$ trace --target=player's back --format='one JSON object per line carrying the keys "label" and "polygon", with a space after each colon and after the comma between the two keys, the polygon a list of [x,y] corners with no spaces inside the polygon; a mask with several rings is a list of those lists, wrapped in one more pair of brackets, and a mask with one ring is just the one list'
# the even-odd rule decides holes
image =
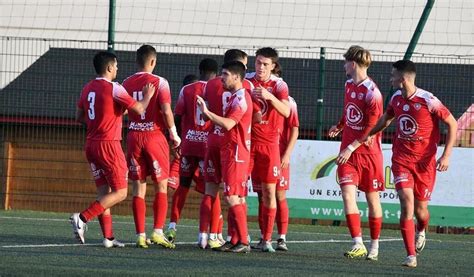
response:
{"label": "player's back", "polygon": [[77,106],[85,112],[85,120],[87,127],[87,140],[121,140],[122,119],[122,115],[125,109],[131,107],[134,103],[128,96],[125,90],[119,83],[111,82],[103,78],[97,78],[89,82],[82,90],[80,99]]}
{"label": "player's back", "polygon": [[183,87],[180,92],[177,104],[175,108],[175,114],[181,116],[181,135],[183,140],[181,144],[181,153],[185,156],[191,156],[204,157],[204,153],[211,125],[211,121],[205,121],[201,110],[197,108],[197,96],[203,96],[205,86],[207,82],[203,81],[197,81]]}
{"label": "player's back", "polygon": [[[221,76],[212,79],[207,82],[204,93],[204,98],[207,102],[207,106],[210,111],[220,116],[224,116],[224,111],[225,107],[231,96],[230,92],[225,90],[223,86]],[[213,124],[209,136],[208,141],[208,145],[213,146],[220,146],[220,141],[224,134],[221,126]],[[254,86],[247,80],[242,81],[243,86],[247,91]]]}
{"label": "player's back", "polygon": [[149,104],[144,114],[139,115],[134,113],[129,113],[129,130],[134,131],[150,131],[165,130],[165,124],[162,116],[161,115],[161,104],[166,103],[171,103],[171,99],[169,85],[167,80],[159,76],[145,72],[138,72],[124,80],[123,85],[130,96],[139,101],[143,99],[143,94],[142,90],[145,85],[149,83],[154,84],[156,91]]}

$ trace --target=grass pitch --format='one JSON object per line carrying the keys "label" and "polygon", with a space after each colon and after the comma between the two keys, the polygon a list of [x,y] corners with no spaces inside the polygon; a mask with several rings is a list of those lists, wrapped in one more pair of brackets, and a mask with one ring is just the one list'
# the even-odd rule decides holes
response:
{"label": "grass pitch", "polygon": [[[98,221],[89,222],[85,245],[78,245],[73,237],[71,226],[68,221],[69,214],[19,211],[0,211],[0,275],[60,275],[64,276],[105,275],[135,275],[139,276],[156,275],[186,276],[193,275],[237,275],[242,276],[273,275],[282,276],[335,275],[457,275],[470,276],[474,275],[473,257],[474,237],[470,235],[450,235],[429,233],[426,248],[418,258],[418,267],[413,269],[400,266],[406,254],[398,230],[383,230],[380,245],[379,261],[374,262],[363,259],[352,260],[343,257],[343,253],[351,247],[351,240],[345,227],[302,225],[289,225],[288,241],[289,252],[265,253],[256,251],[246,254],[222,253],[199,249],[196,245],[198,225],[196,220],[182,220],[178,226],[177,248],[173,250],[165,249],[154,245],[147,249],[138,249],[134,247],[135,240],[133,218],[125,216],[114,216],[114,229],[116,238],[128,244],[122,249],[105,249],[102,245],[102,239]],[[251,237],[256,241],[259,232],[255,223],[249,223]],[[147,218],[147,225],[151,230],[151,218]],[[365,238],[368,238],[369,230],[364,230]]]}

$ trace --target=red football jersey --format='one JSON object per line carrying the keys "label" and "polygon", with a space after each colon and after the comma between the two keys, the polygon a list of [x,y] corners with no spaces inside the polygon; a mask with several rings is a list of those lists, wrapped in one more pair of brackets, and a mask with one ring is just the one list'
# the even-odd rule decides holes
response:
{"label": "red football jersey", "polygon": [[204,90],[206,83],[205,81],[198,81],[187,85],[181,89],[176,107],[175,108],[175,114],[182,116],[181,123],[181,134],[182,142],[180,146],[182,155],[189,156],[204,157],[206,145],[208,138],[209,131],[211,127],[211,121],[204,121],[201,109],[197,108],[197,96],[203,96]]}
{"label": "red football jersey", "polygon": [[294,127],[299,127],[299,119],[297,109],[297,105],[294,99],[290,96],[289,95],[290,111],[290,115],[288,118],[284,119],[283,127],[281,131],[280,142],[280,154],[284,154],[289,143],[291,133],[291,129]]}
{"label": "red football jersey", "polygon": [[103,78],[96,78],[85,85],[81,93],[80,99],[77,104],[78,108],[84,111],[87,128],[87,140],[122,140],[122,115],[125,109],[131,108],[137,101],[130,97],[124,87],[115,82],[111,82]]}
{"label": "red football jersey", "polygon": [[236,149],[235,161],[248,162],[250,157],[250,143],[251,135],[252,113],[252,100],[249,92],[247,92],[244,88],[237,91],[230,96],[227,103],[224,107],[224,116],[233,120],[237,123],[231,130],[224,132],[224,136],[222,140],[222,148]]}
{"label": "red football jersey", "polygon": [[431,158],[436,154],[437,146],[440,138],[439,123],[439,119],[445,119],[452,113],[430,92],[417,88],[416,93],[406,100],[400,90],[394,93],[387,108],[387,114],[395,117],[396,121],[396,130],[393,141],[393,160],[401,162],[414,162]]}
{"label": "red football jersey", "polygon": [[[231,96],[230,92],[224,90],[220,75],[219,76],[208,81],[205,87],[204,92],[204,99],[206,100],[208,109],[212,112],[222,117],[224,113],[224,107]],[[211,127],[208,138],[208,146],[212,146],[221,147],[221,140],[224,135],[222,127],[212,124],[211,123]],[[253,88],[253,86],[247,79],[242,82],[244,89],[249,90]]]}
{"label": "red football jersey", "polygon": [[143,99],[143,94],[142,89],[146,84],[150,83],[155,86],[155,93],[151,99],[149,104],[144,114],[139,115],[135,113],[129,113],[129,130],[134,131],[150,131],[165,130],[167,129],[161,111],[161,105],[167,103],[171,103],[171,97],[169,85],[167,80],[159,76],[145,72],[139,72],[130,76],[124,80],[123,85],[128,92],[134,99],[139,101]]}
{"label": "red football jersey", "polygon": [[[381,93],[373,80],[368,78],[358,85],[354,83],[352,79],[346,81],[345,87],[344,108],[344,114],[343,118],[344,126],[342,136],[342,140],[340,150],[344,149],[355,140],[359,140],[366,136],[375,125],[377,121],[381,116],[383,112],[383,101]],[[368,146],[364,144],[357,148],[356,153],[365,154],[376,154],[381,152],[381,132],[374,137],[372,145]]]}
{"label": "red football jersey", "polygon": [[[252,143],[258,145],[267,145],[272,144],[277,145],[279,142],[279,133],[282,128],[284,117],[277,112],[270,103],[268,103],[262,99],[254,99],[254,101],[258,101],[261,108],[262,120],[260,123],[255,123],[252,129]],[[246,77],[253,85],[255,87],[261,86],[265,88],[271,93],[275,95],[280,100],[288,100],[289,92],[287,84],[281,78],[271,75],[270,79],[264,82],[262,81],[258,81],[255,77],[255,72],[253,73],[248,73]]]}

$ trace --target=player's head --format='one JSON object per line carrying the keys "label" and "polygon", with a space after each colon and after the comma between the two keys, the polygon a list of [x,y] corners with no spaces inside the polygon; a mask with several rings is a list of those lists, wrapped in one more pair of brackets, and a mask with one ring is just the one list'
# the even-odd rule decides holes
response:
{"label": "player's head", "polygon": [[241,88],[242,86],[242,82],[245,77],[245,75],[246,69],[244,64],[238,61],[232,61],[225,63],[222,67],[221,81],[222,81],[224,89],[231,91],[234,91]]}
{"label": "player's head", "polygon": [[357,45],[352,45],[346,52],[343,56],[345,59],[344,68],[347,76],[353,76],[357,70],[365,70],[371,65],[372,59],[370,52],[362,47]]}
{"label": "player's head", "polygon": [[265,47],[257,50],[256,53],[255,67],[256,73],[256,78],[259,80],[265,81],[269,79],[271,75],[275,73],[279,76],[281,75],[281,71],[280,66],[278,61],[279,59],[278,53],[276,49],[269,47]]}
{"label": "player's head", "polygon": [[218,69],[218,63],[214,59],[208,58],[202,59],[199,65],[200,79],[205,81],[209,80],[213,78],[217,75]]}
{"label": "player's head", "polygon": [[101,51],[97,53],[96,53],[93,59],[93,63],[95,70],[98,75],[107,77],[111,79],[112,80],[116,78],[118,68],[117,63],[117,59],[116,55],[110,52],[105,51]]}
{"label": "player's head", "polygon": [[199,80],[198,76],[197,76],[193,74],[190,74],[186,75],[183,79],[183,86],[185,86],[189,84],[193,83]]}
{"label": "player's head", "polygon": [[156,49],[153,46],[149,45],[143,45],[137,50],[136,55],[136,62],[139,68],[143,69],[151,67],[151,69],[155,68],[157,55]]}
{"label": "player's head", "polygon": [[401,88],[405,86],[405,83],[414,83],[414,82],[416,75],[416,67],[414,63],[412,61],[408,60],[399,60],[392,64],[392,68],[391,77],[390,79],[392,87],[397,88]]}
{"label": "player's head", "polygon": [[226,63],[232,61],[238,61],[242,63],[246,66],[247,66],[248,56],[244,51],[237,49],[230,49],[226,51],[224,55],[224,63]]}

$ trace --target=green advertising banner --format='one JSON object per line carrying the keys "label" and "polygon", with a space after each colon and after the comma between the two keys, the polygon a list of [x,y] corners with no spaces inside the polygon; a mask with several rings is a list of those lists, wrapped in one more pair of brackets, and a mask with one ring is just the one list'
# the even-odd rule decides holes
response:
{"label": "green advertising banner", "polygon": [[[346,220],[343,210],[342,193],[336,181],[336,168],[335,160],[339,150],[340,142],[298,140],[291,159],[290,180],[290,188],[287,194],[290,210],[290,217],[297,218],[332,220]],[[429,203],[430,217],[430,225],[461,227],[474,227],[474,149],[468,148],[454,148],[450,160],[450,166],[447,172],[438,172],[436,178],[436,184]],[[383,144],[382,149],[384,160],[385,176],[384,191],[380,192],[383,214],[384,223],[399,223],[400,209],[399,201],[391,173],[391,145]],[[357,195],[357,199],[362,221],[368,221],[367,212],[367,206],[364,193],[359,191]],[[258,209],[256,196],[250,185],[249,201],[249,215],[256,215]],[[438,152],[438,157],[443,149],[439,147]]]}

